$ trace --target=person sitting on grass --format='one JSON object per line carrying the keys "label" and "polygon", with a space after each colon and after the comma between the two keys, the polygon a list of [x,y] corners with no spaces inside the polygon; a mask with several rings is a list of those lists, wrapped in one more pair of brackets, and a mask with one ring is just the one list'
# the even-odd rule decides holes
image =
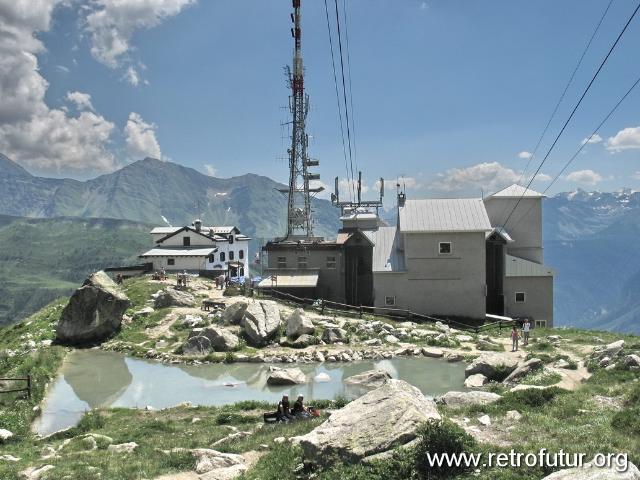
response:
{"label": "person sitting on grass", "polygon": [[302,395],[299,395],[294,403],[292,410],[293,415],[298,418],[306,418],[310,417],[310,413],[308,409],[304,406],[303,397]]}
{"label": "person sitting on grass", "polygon": [[277,410],[277,417],[279,421],[287,423],[295,418],[291,411],[290,406],[288,395],[283,395],[282,400],[279,402]]}

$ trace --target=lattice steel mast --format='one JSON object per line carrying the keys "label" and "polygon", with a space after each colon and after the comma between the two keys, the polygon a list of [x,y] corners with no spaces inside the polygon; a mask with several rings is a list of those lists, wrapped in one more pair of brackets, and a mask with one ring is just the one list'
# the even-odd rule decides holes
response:
{"label": "lattice steel mast", "polygon": [[304,91],[304,70],[301,45],[301,0],[292,0],[294,12],[290,15],[294,25],[291,31],[295,42],[295,47],[293,61],[293,69],[286,67],[288,85],[292,92],[289,98],[289,105],[292,121],[291,147],[288,149],[290,174],[288,190],[281,190],[288,195],[287,238],[296,237],[313,238],[313,228],[311,204],[311,194],[323,191],[322,187],[310,188],[309,182],[320,178],[319,174],[310,173],[307,168],[319,165],[319,161],[310,159],[307,152],[308,144],[308,136],[305,131],[307,114],[309,110],[309,98]]}

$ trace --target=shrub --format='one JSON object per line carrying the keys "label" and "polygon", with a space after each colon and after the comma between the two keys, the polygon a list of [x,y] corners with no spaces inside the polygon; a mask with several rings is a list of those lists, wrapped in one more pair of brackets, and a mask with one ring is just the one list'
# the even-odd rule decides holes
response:
{"label": "shrub", "polygon": [[502,382],[513,370],[513,368],[502,364],[500,364],[495,367],[495,372],[491,379],[495,380],[497,382]]}
{"label": "shrub", "polygon": [[216,424],[221,425],[234,425],[241,424],[252,423],[256,421],[255,417],[229,412],[224,412],[217,415],[215,420]]}
{"label": "shrub", "polygon": [[634,408],[627,408],[616,413],[611,420],[611,424],[614,429],[633,435],[640,435],[640,407],[636,407]]}
{"label": "shrub", "polygon": [[554,345],[550,342],[546,340],[537,340],[536,342],[532,342],[530,348],[532,350],[540,352],[549,352],[554,350],[555,349]]}
{"label": "shrub", "polygon": [[440,465],[432,464],[429,460],[434,455],[446,453],[450,455],[471,451],[476,445],[475,440],[460,427],[449,420],[431,420],[418,431],[419,440],[415,450],[415,469],[420,479],[445,479],[466,471],[470,468],[464,465],[458,466],[444,464]]}
{"label": "shrub", "polygon": [[553,400],[558,395],[564,393],[564,391],[557,387],[548,387],[550,388],[538,389],[528,389],[505,393],[502,398],[498,401],[498,404],[509,410],[518,410],[522,409],[543,407]]}

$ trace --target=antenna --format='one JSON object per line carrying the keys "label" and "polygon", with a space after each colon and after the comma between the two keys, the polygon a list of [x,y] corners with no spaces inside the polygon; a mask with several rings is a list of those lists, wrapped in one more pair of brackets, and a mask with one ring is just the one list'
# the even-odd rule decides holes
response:
{"label": "antenna", "polygon": [[383,206],[384,188],[384,179],[380,177],[380,191],[379,200],[373,201],[365,200],[363,201],[361,197],[362,189],[362,172],[358,171],[357,192],[357,201],[349,201],[341,202],[339,199],[339,184],[338,177],[335,177],[335,192],[331,196],[331,200],[333,205],[341,209],[341,214],[344,215],[346,210],[354,211],[361,207],[370,208],[375,208],[377,214],[379,208]]}

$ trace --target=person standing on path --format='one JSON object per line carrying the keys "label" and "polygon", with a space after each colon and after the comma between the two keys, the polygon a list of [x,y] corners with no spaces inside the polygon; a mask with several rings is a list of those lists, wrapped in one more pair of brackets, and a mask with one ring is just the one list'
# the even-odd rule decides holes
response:
{"label": "person standing on path", "polygon": [[512,352],[514,352],[518,350],[518,346],[519,334],[516,325],[514,325],[511,332],[512,348]]}
{"label": "person standing on path", "polygon": [[525,346],[529,344],[530,327],[531,325],[529,319],[525,319],[525,320],[523,324],[523,345]]}

